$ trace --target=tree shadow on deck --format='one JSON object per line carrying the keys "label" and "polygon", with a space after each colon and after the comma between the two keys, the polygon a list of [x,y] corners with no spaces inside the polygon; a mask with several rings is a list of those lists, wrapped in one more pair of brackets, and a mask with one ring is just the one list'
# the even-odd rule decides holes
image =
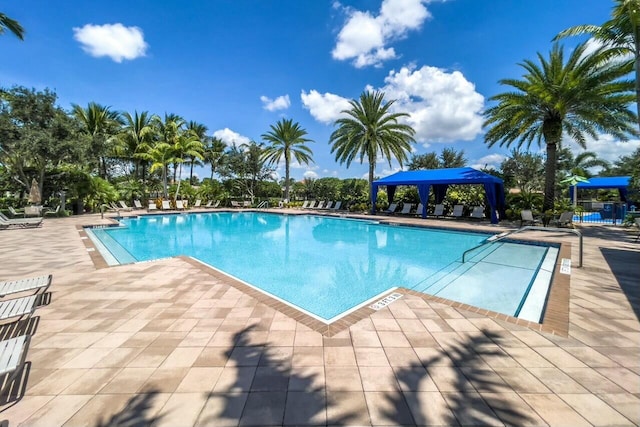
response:
{"label": "tree shadow on deck", "polygon": [[304,369],[293,369],[291,365],[291,355],[277,347],[271,347],[264,343],[255,343],[255,339],[251,340],[251,333],[254,327],[250,326],[234,334],[234,345],[226,353],[232,363],[239,367],[247,367],[244,371],[238,370],[238,377],[224,390],[216,390],[208,394],[208,398],[197,425],[217,425],[221,422],[238,422],[242,425],[262,426],[267,425],[347,425],[356,415],[349,412],[327,420],[327,409],[334,404],[326,398],[324,381],[315,373],[303,374]]}
{"label": "tree shadow on deck", "polygon": [[[386,398],[390,408],[394,409],[385,411],[384,416],[398,424],[406,425],[407,421],[399,415],[402,408],[409,406],[416,425],[492,425],[504,423],[508,425],[523,425],[535,422],[530,416],[501,398],[500,393],[511,390],[498,375],[485,363],[485,359],[498,358],[505,354],[496,349],[496,344],[500,339],[499,335],[484,330],[459,343],[440,350],[439,354],[422,361],[420,365],[416,364],[396,370],[396,377],[403,393],[387,393]],[[450,378],[442,388],[442,376],[438,385],[440,393],[436,392],[434,387],[425,387],[438,370],[447,372]],[[433,392],[422,393],[425,389]]]}
{"label": "tree shadow on deck", "polygon": [[638,268],[640,264],[640,251],[605,248],[600,248],[601,252],[624,294],[632,307],[637,318],[640,319],[640,288],[638,284],[639,279]]}
{"label": "tree shadow on deck", "polygon": [[161,421],[162,415],[158,415],[152,416],[149,412],[153,405],[153,401],[159,392],[158,390],[152,389],[142,393],[138,394],[129,399],[124,408],[120,411],[104,421],[101,417],[95,425],[95,427],[114,427],[118,426],[137,427],[146,427],[151,426]]}

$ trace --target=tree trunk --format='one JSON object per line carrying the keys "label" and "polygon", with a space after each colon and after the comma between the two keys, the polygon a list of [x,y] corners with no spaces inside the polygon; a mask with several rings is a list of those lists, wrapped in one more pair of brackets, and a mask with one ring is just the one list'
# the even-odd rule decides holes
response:
{"label": "tree trunk", "polygon": [[[375,156],[373,156],[373,160],[370,159],[369,164],[369,172],[368,176],[369,182],[369,200],[372,200],[373,190],[373,186],[372,184],[374,179],[375,163]],[[372,214],[374,212],[375,208],[376,207],[372,205],[371,210]]]}
{"label": "tree trunk", "polygon": [[285,155],[285,191],[284,198],[288,203],[289,201],[289,190],[290,168],[290,159],[286,152]]}
{"label": "tree trunk", "polygon": [[557,148],[561,140],[562,132],[562,120],[546,120],[543,124],[543,134],[546,145],[545,181],[545,190],[543,206],[543,212],[554,209],[555,193],[555,179],[557,156]]}
{"label": "tree trunk", "polygon": [[193,173],[194,161],[193,159],[190,163],[190,177],[189,182],[192,186],[193,184]]}
{"label": "tree trunk", "polygon": [[637,116],[639,128],[640,130],[640,27],[634,26],[634,46],[635,50],[634,54],[635,58],[635,78],[636,94]]}

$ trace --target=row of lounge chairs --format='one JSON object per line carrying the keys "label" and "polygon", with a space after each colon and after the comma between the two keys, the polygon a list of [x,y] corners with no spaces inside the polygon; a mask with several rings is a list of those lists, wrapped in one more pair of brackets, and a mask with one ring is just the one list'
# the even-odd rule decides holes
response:
{"label": "row of lounge chairs", "polygon": [[340,210],[342,206],[342,201],[338,201],[334,203],[333,201],[327,201],[325,204],[325,201],[320,201],[316,202],[314,199],[313,201],[305,200],[301,208],[304,209],[327,210],[334,211]]}
{"label": "row of lounge chairs", "polygon": [[[414,215],[422,215],[423,207],[422,203],[418,204],[415,211],[413,211],[414,204],[408,203],[403,203],[402,209],[398,212],[398,203],[391,203],[387,209],[381,212],[387,214]],[[464,215],[464,205],[454,205],[451,215],[445,215],[445,208],[444,204],[436,204],[432,213],[428,216],[443,217],[449,216],[455,218],[462,218]],[[485,217],[484,212],[484,206],[474,206],[469,216],[470,218],[477,219],[481,219]]]}
{"label": "row of lounge chairs", "polygon": [[[131,211],[144,209],[140,200],[134,200],[134,207],[128,206],[125,201],[121,200],[116,204],[112,202],[108,204],[108,209],[115,211]],[[195,200],[194,208],[217,208],[220,204],[220,200],[215,201],[211,199],[206,205],[202,205],[202,199]],[[188,207],[188,200],[176,200],[175,205],[177,210],[186,210]],[[161,210],[173,210],[169,200],[163,200],[162,203]],[[154,201],[149,201],[147,209],[149,211],[154,211],[158,209]]]}
{"label": "row of lounge chairs", "polygon": [[[33,314],[42,301],[42,298],[52,281],[52,275],[0,282],[0,320],[16,319],[15,323],[24,319],[30,319]],[[6,392],[13,387],[13,383],[23,371],[31,338],[34,331],[29,328],[25,331],[18,328],[15,336],[3,334],[3,338],[0,342],[0,374],[7,375],[0,389],[0,394],[4,396]],[[34,291],[31,295],[4,300],[4,297],[27,293]]]}
{"label": "row of lounge chairs", "polygon": [[[573,224],[574,211],[566,211],[561,213],[559,217],[555,219],[551,219],[549,222],[550,225],[558,227],[571,227]],[[534,218],[533,212],[530,210],[521,210],[521,226],[526,225],[524,224],[533,225],[543,223],[542,218]]]}

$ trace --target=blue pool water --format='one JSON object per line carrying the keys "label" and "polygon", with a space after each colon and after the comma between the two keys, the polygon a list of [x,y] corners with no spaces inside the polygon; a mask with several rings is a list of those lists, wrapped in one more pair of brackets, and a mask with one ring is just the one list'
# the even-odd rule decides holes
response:
{"label": "blue pool water", "polygon": [[182,215],[148,216],[122,219],[123,226],[89,230],[99,241],[99,248],[106,249],[119,264],[182,255],[193,257],[327,321],[394,287],[404,287],[512,315],[520,310],[547,252],[547,246],[495,243],[473,252],[469,262],[461,264],[462,252],[485,241],[489,234],[384,225],[376,222],[306,215],[284,215],[250,212],[220,212]]}

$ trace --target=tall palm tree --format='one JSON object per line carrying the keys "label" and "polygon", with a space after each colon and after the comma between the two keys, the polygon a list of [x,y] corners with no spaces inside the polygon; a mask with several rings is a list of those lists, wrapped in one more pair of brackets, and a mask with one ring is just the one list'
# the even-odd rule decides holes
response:
{"label": "tall palm tree", "polygon": [[[155,126],[159,135],[160,141],[165,143],[172,147],[175,146],[186,122],[183,118],[175,114],[166,114],[165,112],[164,121],[157,116],[154,121]],[[175,182],[177,178],[177,167],[178,165],[174,156],[173,167],[173,181]]]}
{"label": "tall palm tree", "polygon": [[161,170],[163,186],[163,194],[164,198],[168,198],[168,167],[175,159],[173,146],[164,142],[158,142],[147,152],[140,156],[151,163],[150,171],[153,172],[159,169]]}
{"label": "tall palm tree", "polygon": [[85,109],[77,104],[72,104],[72,113],[75,117],[82,125],[91,138],[91,151],[98,161],[98,170],[101,178],[107,179],[107,157],[112,150],[109,146],[110,138],[115,135],[117,129],[122,123],[119,112],[110,110],[109,106],[103,106],[91,101]]}
{"label": "tall palm tree", "polygon": [[290,180],[290,166],[292,155],[301,164],[303,163],[308,165],[312,161],[312,150],[304,144],[314,141],[303,137],[308,134],[298,123],[294,123],[291,119],[282,119],[275,124],[277,125],[271,125],[271,130],[260,137],[271,145],[263,149],[263,157],[270,166],[276,164],[284,157],[285,163],[285,192],[284,196],[285,200],[289,200]]}
{"label": "tall palm tree", "polygon": [[[631,54],[635,65],[635,83],[637,111],[640,112],[640,0],[614,0],[614,6],[612,10],[611,19],[600,25],[581,25],[575,26],[563,31],[557,35],[555,39],[579,35],[590,35],[595,39],[603,43],[607,48],[609,57],[613,56],[624,57]],[[640,127],[640,114],[638,117]]]}
{"label": "tall palm tree", "polygon": [[10,18],[6,15],[4,13],[0,13],[0,34],[4,34],[8,30],[21,40],[24,40],[24,35],[25,31],[19,22],[15,20]]}
{"label": "tall palm tree", "polygon": [[201,162],[204,158],[205,143],[207,139],[206,133],[208,129],[206,125],[198,123],[194,121],[190,121],[187,125],[187,131],[202,144],[203,148],[202,152],[200,157],[188,156],[187,158],[190,164],[190,176],[189,180],[190,184],[193,184],[193,171],[194,165],[202,166],[203,163]]}
{"label": "tall palm tree", "polygon": [[204,154],[204,158],[205,162],[209,164],[211,168],[211,181],[214,177],[214,174],[218,171],[220,167],[224,162],[226,146],[225,142],[213,136],[208,142],[205,148]]}
{"label": "tall palm tree", "polygon": [[597,139],[599,131],[608,133],[622,140],[627,140],[629,134],[635,134],[634,125],[637,116],[627,107],[634,99],[632,82],[621,78],[630,72],[628,64],[602,60],[606,55],[605,48],[601,48],[589,55],[584,55],[585,44],[578,45],[565,63],[562,46],[554,44],[548,60],[538,53],[539,65],[527,59],[520,65],[527,71],[522,80],[502,79],[500,83],[511,87],[509,91],[492,97],[499,104],[486,110],[484,126],[491,126],[484,138],[489,147],[495,144],[510,146],[515,141],[519,149],[522,145],[530,146],[532,142],[545,143],[546,147],[544,211],[552,209],[554,201],[556,154],[564,133],[585,149],[586,143],[585,134]]}
{"label": "tall palm tree", "polygon": [[146,111],[139,113],[135,111],[133,116],[127,112],[123,113],[122,116],[124,123],[119,138],[121,143],[117,150],[117,154],[133,163],[135,176],[140,176],[144,187],[146,181],[146,170],[149,163],[149,159],[146,155],[153,146],[155,135],[155,131],[153,124],[155,116],[151,115]]}
{"label": "tall palm tree", "polygon": [[411,143],[416,142],[413,138],[415,131],[411,126],[397,122],[399,119],[409,115],[405,113],[391,113],[390,109],[394,101],[384,102],[384,93],[377,91],[373,92],[365,91],[360,96],[359,101],[350,100],[351,109],[342,111],[349,117],[340,118],[334,123],[339,127],[331,134],[329,142],[332,146],[331,151],[336,153],[336,160],[349,166],[357,156],[362,164],[366,157],[369,167],[368,181],[371,195],[377,156],[380,154],[389,161],[390,168],[393,157],[402,165],[406,160],[411,148]]}
{"label": "tall palm tree", "polygon": [[[182,165],[185,161],[185,159],[203,159],[204,144],[200,140],[199,136],[194,132],[189,130],[180,133],[173,147],[174,157],[174,164],[179,164],[179,171],[178,176],[181,177],[182,173]],[[183,179],[179,178],[175,197],[178,197],[182,180]]]}

